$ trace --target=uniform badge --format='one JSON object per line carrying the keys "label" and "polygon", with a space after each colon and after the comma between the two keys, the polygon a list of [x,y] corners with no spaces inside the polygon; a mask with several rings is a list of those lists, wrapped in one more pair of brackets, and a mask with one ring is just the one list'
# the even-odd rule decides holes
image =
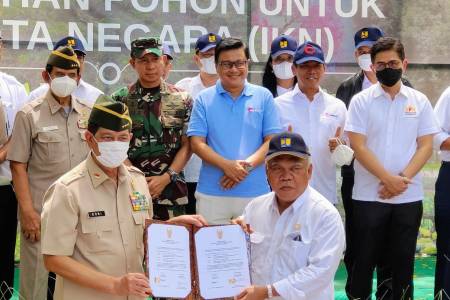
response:
{"label": "uniform badge", "polygon": [[361,34],[361,38],[364,39],[368,38],[369,34],[368,31],[362,31]]}
{"label": "uniform badge", "polygon": [[279,46],[280,44],[280,48],[286,48],[288,45],[288,41],[280,41]]}
{"label": "uniform badge", "polygon": [[135,211],[141,211],[148,210],[149,208],[149,202],[146,196],[145,195],[140,193],[140,192],[135,191],[131,193],[130,198],[131,204],[134,212]]}
{"label": "uniform badge", "polygon": [[102,217],[106,215],[105,212],[106,211],[91,211],[93,212],[88,212],[88,217],[91,218],[98,217]]}

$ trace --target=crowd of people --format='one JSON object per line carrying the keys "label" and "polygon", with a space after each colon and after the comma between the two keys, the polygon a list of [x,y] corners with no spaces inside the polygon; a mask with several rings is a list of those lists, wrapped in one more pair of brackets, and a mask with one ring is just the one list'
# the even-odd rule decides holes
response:
{"label": "crowd of people", "polygon": [[[400,39],[388,37],[377,27],[367,27],[355,32],[354,56],[361,70],[340,84],[335,96],[321,88],[327,64],[321,46],[310,41],[300,44],[290,36],[282,35],[273,40],[261,85],[248,82],[249,50],[241,39],[209,33],[197,38],[193,59],[200,73],[173,84],[168,81],[174,58],[171,50],[156,37],[142,37],[132,41],[129,63],[138,77],[136,82],[107,95],[82,79],[86,50],[76,37],[65,37],[56,43],[42,71],[43,84],[28,95],[23,85],[10,75],[0,72],[0,226],[3,231],[0,253],[2,295],[12,296],[16,234],[20,223],[20,296],[26,299],[144,299],[152,293],[145,273],[143,236],[146,218],[202,226],[235,223],[250,233],[252,285],[243,290],[235,299],[329,300],[334,298],[333,279],[342,256],[347,270],[346,293],[349,299],[371,299],[373,272],[377,273],[376,299],[413,299],[414,258],[424,195],[420,171],[436,149],[443,161],[436,182],[435,205],[437,248],[435,296],[450,300],[450,88],[445,91],[433,109],[429,100],[404,77],[408,62]],[[345,212],[345,227],[335,206],[338,202],[336,167],[341,167],[341,195]]]}

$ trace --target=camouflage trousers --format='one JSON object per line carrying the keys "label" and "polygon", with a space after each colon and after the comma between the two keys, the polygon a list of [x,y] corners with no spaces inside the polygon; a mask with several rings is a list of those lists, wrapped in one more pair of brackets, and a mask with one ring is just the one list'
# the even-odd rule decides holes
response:
{"label": "camouflage trousers", "polygon": [[153,203],[153,219],[157,220],[166,221],[174,217],[186,214],[186,205],[164,205]]}

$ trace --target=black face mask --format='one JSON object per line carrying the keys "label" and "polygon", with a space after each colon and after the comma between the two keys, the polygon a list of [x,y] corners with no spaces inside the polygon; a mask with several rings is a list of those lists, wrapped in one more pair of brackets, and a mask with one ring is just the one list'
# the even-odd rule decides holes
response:
{"label": "black face mask", "polygon": [[386,69],[384,69],[380,71],[376,71],[376,76],[379,82],[384,85],[390,87],[394,86],[400,79],[402,76],[402,69],[384,68]]}

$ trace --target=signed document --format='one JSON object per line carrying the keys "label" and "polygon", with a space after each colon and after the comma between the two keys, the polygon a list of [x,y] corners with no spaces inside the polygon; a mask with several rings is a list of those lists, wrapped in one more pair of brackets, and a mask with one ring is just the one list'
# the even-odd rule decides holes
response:
{"label": "signed document", "polygon": [[248,237],[238,225],[232,225],[210,226],[201,228],[180,224],[176,224],[158,221],[147,220],[145,239],[147,271],[153,296],[181,299],[222,299],[231,298],[237,295],[245,288],[251,285],[249,264]]}
{"label": "signed document", "polygon": [[250,280],[249,265],[246,235],[238,225],[230,225],[226,226],[219,226],[207,227],[199,229],[195,235],[195,239],[200,295],[205,299],[212,299],[236,296],[245,288],[251,285]]}

